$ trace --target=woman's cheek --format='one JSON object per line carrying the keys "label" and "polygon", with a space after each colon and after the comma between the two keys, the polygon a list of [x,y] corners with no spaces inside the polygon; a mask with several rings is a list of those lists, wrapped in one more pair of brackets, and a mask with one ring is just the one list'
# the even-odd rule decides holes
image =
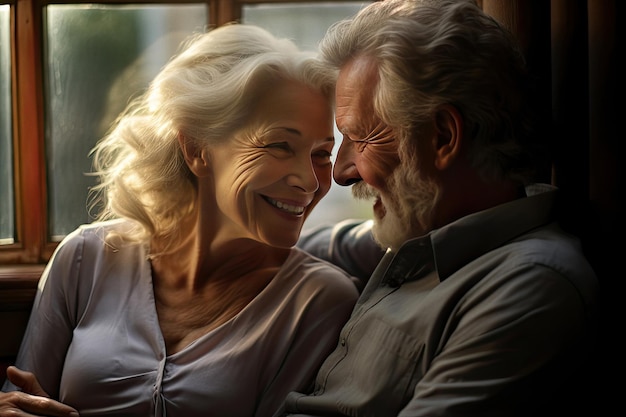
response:
{"label": "woman's cheek", "polygon": [[331,187],[332,177],[332,164],[326,164],[328,165],[321,166],[315,169],[316,176],[318,181],[319,187],[318,191],[316,193],[320,199],[328,193]]}

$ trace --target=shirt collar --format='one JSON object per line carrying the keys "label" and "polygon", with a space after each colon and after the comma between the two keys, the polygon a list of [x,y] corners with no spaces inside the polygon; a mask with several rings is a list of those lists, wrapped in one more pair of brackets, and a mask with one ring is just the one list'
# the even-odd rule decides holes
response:
{"label": "shirt collar", "polygon": [[420,278],[434,269],[435,263],[430,236],[428,235],[420,238],[412,239],[403,244],[396,254],[389,253],[385,256],[394,256],[386,271],[382,283],[394,287],[399,287],[403,282]]}
{"label": "shirt collar", "polygon": [[432,270],[437,270],[440,281],[444,280],[456,271],[472,260],[535,228],[545,225],[554,219],[555,202],[557,189],[549,184],[534,184],[526,188],[527,197],[514,200],[464,217],[424,236],[412,239],[404,243],[396,253],[389,252],[384,256],[390,259],[381,284],[397,287],[406,281],[419,279]]}

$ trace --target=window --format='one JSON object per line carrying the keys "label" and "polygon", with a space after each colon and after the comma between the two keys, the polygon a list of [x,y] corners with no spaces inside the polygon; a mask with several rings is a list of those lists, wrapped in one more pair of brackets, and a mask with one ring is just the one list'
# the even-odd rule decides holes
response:
{"label": "window", "polygon": [[[225,1],[167,1],[125,3],[118,0],[107,0],[92,4],[72,1],[50,3],[45,0],[25,0],[0,6],[0,174],[0,266],[27,264],[44,265],[59,241],[80,224],[91,221],[87,206],[88,191],[94,180],[85,174],[91,170],[89,151],[129,100],[143,90],[165,62],[176,52],[181,40],[189,34],[235,20],[260,25],[277,35],[291,38],[303,49],[314,49],[328,27],[336,20],[355,14],[367,1]],[[324,222],[332,222],[348,217],[370,217],[370,204],[354,202],[348,188],[333,184],[331,191],[313,212],[305,227]]]}
{"label": "window", "polygon": [[44,36],[44,72],[46,173],[48,194],[47,200],[49,237],[51,241],[58,242],[80,224],[90,222],[86,207],[88,188],[93,184],[94,178],[82,175],[90,170],[91,164],[88,154],[97,139],[101,137],[132,96],[142,91],[176,49],[182,39],[193,32],[203,31],[207,24],[208,11],[205,4],[163,5],[56,5],[47,5]]}

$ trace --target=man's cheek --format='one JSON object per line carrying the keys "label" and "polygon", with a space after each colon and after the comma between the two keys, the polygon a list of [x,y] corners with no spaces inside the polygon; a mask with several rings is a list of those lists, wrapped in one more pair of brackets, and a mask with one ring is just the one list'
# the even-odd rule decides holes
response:
{"label": "man's cheek", "polygon": [[362,154],[365,163],[371,166],[371,170],[383,176],[388,176],[392,174],[395,169],[399,164],[399,159],[395,147],[389,146],[372,146]]}
{"label": "man's cheek", "polygon": [[364,181],[373,187],[379,189],[379,190],[384,188],[386,180],[391,174],[394,168],[377,155],[371,155],[361,158],[358,169],[361,176]]}

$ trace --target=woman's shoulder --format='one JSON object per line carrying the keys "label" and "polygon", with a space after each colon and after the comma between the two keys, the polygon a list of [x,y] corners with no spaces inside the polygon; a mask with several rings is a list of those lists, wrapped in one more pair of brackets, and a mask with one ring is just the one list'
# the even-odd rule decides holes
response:
{"label": "woman's shoulder", "polygon": [[124,243],[122,236],[124,232],[133,227],[131,223],[122,219],[112,219],[114,220],[101,221],[80,225],[72,232],[65,236],[58,246],[56,251],[58,254],[79,253],[85,256],[93,256],[110,252],[114,253],[118,252],[124,247],[139,247],[135,244]]}
{"label": "woman's shoulder", "polygon": [[127,243],[123,243],[118,239],[111,237],[133,225],[124,220],[111,220],[81,225],[63,239],[56,249],[47,265],[44,275],[48,276],[53,280],[62,280],[65,284],[93,282],[97,281],[103,274],[125,276],[132,275],[131,272],[145,267],[146,251],[143,245]]}
{"label": "woman's shoulder", "polygon": [[117,232],[122,233],[130,230],[133,226],[132,222],[124,219],[110,219],[112,220],[98,221],[78,226],[74,233],[102,238],[111,232]]}
{"label": "woman's shoulder", "polygon": [[285,274],[291,276],[298,281],[305,284],[325,287],[343,292],[347,295],[358,295],[356,283],[358,280],[347,272],[339,267],[329,262],[319,258],[301,249],[294,247],[291,252],[282,269]]}

